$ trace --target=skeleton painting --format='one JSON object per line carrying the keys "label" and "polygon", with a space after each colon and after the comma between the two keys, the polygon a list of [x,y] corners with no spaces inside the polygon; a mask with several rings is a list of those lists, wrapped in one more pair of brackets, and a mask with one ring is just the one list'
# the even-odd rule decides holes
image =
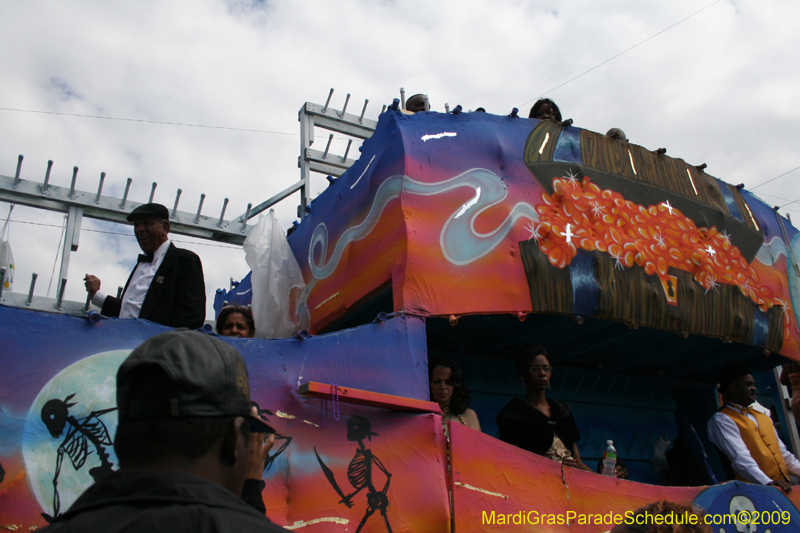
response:
{"label": "skeleton painting", "polygon": [[56,466],[53,479],[53,515],[41,514],[49,522],[60,515],[60,501],[58,489],[58,481],[65,454],[76,471],[83,468],[89,456],[96,452],[101,464],[90,469],[89,473],[95,482],[101,479],[114,471],[105,447],[113,444],[107,428],[99,416],[116,410],[116,407],[91,412],[88,416],[81,418],[75,418],[68,410],[77,404],[69,401],[76,395],[72,393],[63,400],[59,399],[52,399],[46,402],[42,409],[41,418],[53,438],[60,438],[66,429],[66,435],[58,448]]}
{"label": "skeleton painting", "polygon": [[[387,494],[390,484],[391,475],[377,457],[364,444],[364,439],[368,439],[379,434],[371,431],[371,423],[364,416],[354,416],[348,419],[348,428],[347,437],[350,442],[359,442],[355,455],[348,466],[347,475],[348,480],[355,490],[346,496],[336,481],[334,473],[325,464],[315,449],[315,453],[323,472],[334,489],[341,498],[340,502],[352,509],[353,505],[352,498],[365,488],[367,492],[367,509],[355,533],[359,533],[366,522],[375,512],[379,511],[384,520],[388,532],[393,533],[387,517],[388,500]],[[381,490],[377,490],[373,475],[375,471],[374,466],[385,476],[385,483]]]}

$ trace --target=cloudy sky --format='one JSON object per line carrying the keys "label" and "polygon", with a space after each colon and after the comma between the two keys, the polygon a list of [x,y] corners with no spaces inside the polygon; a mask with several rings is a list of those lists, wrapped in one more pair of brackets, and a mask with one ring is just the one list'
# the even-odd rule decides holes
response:
{"label": "cloudy sky", "polygon": [[[632,142],[698,164],[707,162],[709,173],[731,183],[740,183],[800,222],[800,156],[797,143],[800,120],[800,3],[795,0],[705,0],[387,1],[367,0],[319,1],[171,0],[124,2],[66,0],[59,2],[0,0],[0,174],[13,177],[19,153],[25,155],[21,178],[41,181],[49,159],[54,161],[51,183],[68,187],[73,166],[80,166],[78,189],[95,191],[100,172],[107,172],[105,193],[121,196],[126,178],[134,178],[130,199],[146,202],[152,181],[159,183],[155,200],[172,207],[177,189],[182,188],[181,210],[194,211],[201,193],[208,194],[203,213],[218,214],[224,198],[230,198],[228,215],[241,214],[249,202],[261,202],[299,179],[299,126],[296,114],[306,100],[323,104],[331,87],[336,88],[331,105],[340,109],[348,92],[352,94],[348,111],[359,113],[365,99],[371,100],[365,116],[376,120],[382,105],[399,96],[399,88],[428,94],[434,110],[444,111],[444,103],[506,115],[517,106],[525,116],[536,97],[549,95],[578,127],[604,132],[614,126],[622,128]],[[84,220],[79,251],[72,255],[66,298],[81,301],[85,298],[81,279],[87,271],[100,276],[109,293],[125,282],[139,249],[129,227]],[[39,272],[36,295],[46,295],[60,239],[63,215],[16,206],[6,232],[17,263],[16,292],[27,292],[31,272]],[[173,236],[176,244],[196,251],[204,261],[210,316],[214,290],[249,272],[240,248]],[[285,229],[292,223],[300,195],[278,205],[275,212]],[[319,175],[313,177],[314,196],[328,183]],[[342,154],[347,140],[337,137],[330,150]],[[10,205],[0,202],[0,219],[6,220]]]}

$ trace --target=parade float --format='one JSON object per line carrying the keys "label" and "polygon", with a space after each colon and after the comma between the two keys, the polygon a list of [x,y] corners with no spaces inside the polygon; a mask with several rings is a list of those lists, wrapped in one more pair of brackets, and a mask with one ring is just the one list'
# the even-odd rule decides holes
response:
{"label": "parade float", "polygon": [[[760,523],[713,525],[713,531],[797,531],[800,527],[799,494],[736,482],[725,483],[717,452],[705,437],[705,423],[718,407],[713,374],[726,363],[739,361],[755,368],[764,403],[774,405],[786,443],[796,443],[796,430],[772,370],[786,359],[800,360],[800,332],[794,303],[798,295],[797,230],[782,216],[746,190],[712,177],[704,168],[628,142],[558,122],[467,112],[405,114],[395,101],[375,121],[308,102],[301,110],[301,181],[237,218],[228,220],[173,209],[173,231],[240,244],[252,229],[247,220],[300,190],[299,222],[287,238],[302,275],[304,287],[280,297],[296,335],[281,339],[229,339],[249,364],[252,396],[278,430],[278,440],[264,468],[264,499],[271,521],[298,531],[508,531],[608,531],[615,517],[657,500],[691,503],[718,517],[742,511],[768,514]],[[54,302],[6,291],[0,295],[0,361],[0,528],[35,529],[63,510],[102,472],[118,468],[112,445],[116,424],[114,375],[120,362],[140,341],[169,328],[144,321],[105,319],[80,302]],[[525,395],[511,358],[531,343],[545,345],[554,357],[552,397],[570,403],[582,435],[579,448],[585,464],[596,464],[610,438],[631,471],[627,481],[565,467],[495,439],[495,416],[510,398]],[[119,221],[140,203],[89,193],[23,180],[0,176],[1,199],[72,213]],[[453,422],[445,434],[438,405],[429,401],[428,359],[443,354],[459,362],[473,391],[473,405],[483,425],[482,433]],[[311,149],[316,127],[363,139],[357,160]],[[265,285],[254,280],[218,294],[218,303],[255,301]],[[327,189],[310,202],[311,171],[329,173]],[[691,486],[680,486],[677,465],[696,473]],[[46,405],[61,407],[59,421],[46,420]]]}

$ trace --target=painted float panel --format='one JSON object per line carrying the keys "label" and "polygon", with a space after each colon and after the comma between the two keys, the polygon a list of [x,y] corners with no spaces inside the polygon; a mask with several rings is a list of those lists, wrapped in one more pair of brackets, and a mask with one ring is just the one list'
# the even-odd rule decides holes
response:
{"label": "painted float panel", "polygon": [[[668,488],[621,481],[569,469],[457,424],[450,425],[450,456],[438,414],[417,414],[358,406],[300,398],[296,393],[299,382],[316,381],[424,400],[428,393],[423,320],[400,316],[387,321],[319,337],[283,340],[227,339],[243,353],[251,378],[252,394],[280,435],[264,474],[267,483],[263,496],[272,521],[299,531],[356,531],[363,521],[362,531],[450,531],[451,520],[457,531],[504,531],[509,524],[486,524],[482,513],[508,516],[535,510],[539,516],[571,513],[587,516],[629,511],[658,499],[695,503],[717,511],[733,503],[745,509],[765,510],[775,502],[792,517],[788,528],[773,527],[772,532],[797,530],[798,491],[784,498],[773,488],[734,483],[708,488]],[[114,377],[118,366],[130,350],[146,338],[169,329],[146,321],[105,319],[94,325],[86,319],[0,307],[0,321],[7,326],[0,331],[0,465],[0,526],[25,530],[46,525],[42,513],[53,515],[56,506],[53,485],[59,448],[64,456],[58,480],[60,509],[65,510],[91,482],[97,467],[118,468],[112,445],[116,422]],[[55,438],[41,416],[47,402],[64,400],[75,423],[97,435],[99,447],[87,442],[89,453],[81,457],[70,452],[69,439],[80,438],[68,428]],[[586,525],[545,524],[536,531],[604,531],[609,528],[595,523]],[[371,464],[371,487],[350,475],[347,470],[368,460]],[[450,511],[449,495],[453,495],[453,515]]]}
{"label": "painted float panel", "polygon": [[721,522],[728,515],[746,510],[750,513],[779,511],[771,518],[778,518],[778,523],[756,526],[745,524],[731,525],[729,515],[727,524],[711,524],[713,533],[736,531],[800,531],[800,514],[797,510],[800,496],[795,490],[788,497],[775,488],[734,482],[708,487],[664,487],[611,478],[567,467],[497,440],[456,423],[450,423],[452,472],[454,531],[483,531],[487,532],[518,531],[599,533],[609,531],[616,523],[631,519],[629,514],[650,503],[664,500],[680,504],[691,504],[716,517]]}
{"label": "painted float panel", "polygon": [[[754,195],[721,182],[685,162],[585,130],[550,122],[478,113],[405,115],[390,110],[382,114],[374,136],[363,143],[361,159],[311,203],[311,213],[288,239],[308,285],[300,303],[301,327],[321,331],[377,293],[391,288],[394,310],[421,316],[438,316],[497,313],[548,313],[588,316],[735,341],[800,359],[800,336],[795,309],[800,273],[796,266],[797,230]],[[641,298],[640,312],[626,308],[626,302]],[[620,292],[629,285],[634,293]],[[544,300],[540,292],[552,291]]]}
{"label": "painted float panel", "polygon": [[[445,444],[439,419],[433,417],[337,403],[298,397],[299,382],[318,381],[427,401],[428,395],[424,320],[416,318],[400,317],[347,331],[306,339],[265,340],[223,338],[242,352],[251,377],[251,395],[280,434],[263,476],[267,484],[263,496],[271,520],[304,531],[353,531],[368,513],[368,498],[385,502],[385,518],[378,509],[366,520],[362,531],[386,531],[386,520],[394,530],[446,531],[450,523],[445,476]],[[115,372],[128,353],[145,339],[170,329],[141,320],[104,319],[93,325],[86,319],[0,307],[0,369],[0,527],[17,526],[22,530],[47,525],[41,514],[54,515],[56,507],[63,513],[101,470],[116,470],[119,465],[111,443],[117,429]],[[348,465],[368,449],[373,457],[373,490],[348,478]],[[53,437],[42,415],[49,401],[64,402],[72,419]],[[351,494],[352,507],[345,506],[322,466],[323,461],[343,494]],[[82,441],[76,425],[96,436],[98,445]],[[53,489],[58,454],[63,458],[58,475],[58,498]],[[364,435],[350,431],[354,420],[361,429],[370,426]]]}

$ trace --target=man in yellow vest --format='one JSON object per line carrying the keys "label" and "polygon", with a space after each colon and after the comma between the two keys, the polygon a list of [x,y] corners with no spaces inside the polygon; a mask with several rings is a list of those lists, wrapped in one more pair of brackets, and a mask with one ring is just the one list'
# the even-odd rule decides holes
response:
{"label": "man in yellow vest", "polygon": [[721,369],[718,374],[718,389],[724,400],[724,406],[710,419],[707,427],[709,439],[727,456],[738,480],[776,486],[787,492],[791,492],[790,474],[800,477],[800,462],[786,448],[778,436],[770,418],[752,408],[755,401],[756,389],[751,369],[738,364],[731,364]]}

